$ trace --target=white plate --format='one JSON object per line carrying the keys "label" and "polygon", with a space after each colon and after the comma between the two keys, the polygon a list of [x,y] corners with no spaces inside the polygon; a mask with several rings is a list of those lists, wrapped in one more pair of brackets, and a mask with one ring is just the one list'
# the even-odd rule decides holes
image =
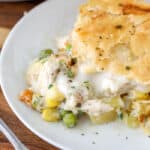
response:
{"label": "white plate", "polygon": [[[60,123],[48,123],[43,121],[38,113],[32,110],[26,106],[18,100],[18,96],[19,92],[23,90],[26,86],[24,77],[27,66],[37,55],[40,50],[46,48],[50,47],[55,49],[55,39],[60,36],[68,34],[71,30],[75,21],[76,16],[78,11],[78,7],[84,0],[50,0],[40,5],[34,9],[22,19],[19,22],[14,28],[10,34],[6,42],[2,51],[1,58],[0,74],[1,80],[1,85],[6,98],[8,102],[12,109],[21,121],[31,130],[37,135],[48,142],[53,144],[63,149],[82,150],[84,149],[89,150],[100,150],[98,149],[107,150],[135,150],[150,150],[150,139],[139,130],[135,130],[129,129],[120,123],[112,123],[108,125],[96,126],[92,125],[87,121],[79,123],[77,127],[73,129],[67,129]],[[96,132],[100,133],[97,136]],[[83,132],[85,135],[81,135]]]}

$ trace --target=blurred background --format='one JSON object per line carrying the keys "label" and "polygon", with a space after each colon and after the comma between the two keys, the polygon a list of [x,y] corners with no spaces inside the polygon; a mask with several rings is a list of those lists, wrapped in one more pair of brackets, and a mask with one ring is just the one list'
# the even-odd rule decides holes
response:
{"label": "blurred background", "polygon": [[[35,6],[41,2],[43,1],[41,0],[32,0],[24,2],[21,2],[22,0],[20,2],[16,2],[13,0],[0,0],[0,25],[2,28],[2,26],[5,27],[12,28],[13,25],[23,16],[24,12],[27,12],[28,11]],[[6,1],[14,1],[15,2],[12,2],[5,2]],[[18,0],[15,1],[18,1],[20,0]],[[2,1],[3,1],[2,3],[1,1]]]}
{"label": "blurred background", "polygon": [[[11,110],[6,101],[2,93],[1,88],[0,90],[0,118],[4,120],[5,122],[12,130],[21,141],[22,142],[31,150],[56,150],[58,149],[53,146],[48,144],[35,135],[30,131],[22,124]],[[22,16],[34,7],[44,1],[42,0],[33,0],[22,2],[24,0],[0,0],[0,50],[2,47],[2,45],[7,35],[13,27]],[[4,135],[0,132],[0,150],[13,150],[13,148],[12,146]],[[7,2],[7,1],[11,1],[12,2]],[[16,2],[16,1],[20,1],[20,2]]]}

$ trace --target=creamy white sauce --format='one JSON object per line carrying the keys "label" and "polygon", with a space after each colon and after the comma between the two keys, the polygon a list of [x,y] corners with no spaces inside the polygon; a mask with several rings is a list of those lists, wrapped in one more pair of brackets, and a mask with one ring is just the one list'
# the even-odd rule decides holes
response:
{"label": "creamy white sauce", "polygon": [[[93,98],[93,92],[88,89],[83,84],[83,82],[79,81],[76,79],[72,80],[67,77],[67,76],[62,73],[60,73],[57,78],[56,83],[60,91],[64,94],[66,98],[66,102],[62,107],[67,110],[71,110],[75,113],[77,113],[77,109],[78,110],[76,107],[78,103],[82,104],[85,101],[91,98],[92,96]],[[72,82],[69,81],[71,80]]]}
{"label": "creamy white sauce", "polygon": [[[76,108],[77,103],[80,102],[81,104],[88,100],[92,98],[96,98],[98,96],[111,96],[115,94],[120,91],[121,88],[123,93],[125,87],[126,90],[130,88],[129,87],[133,86],[130,81],[124,78],[125,77],[115,76],[109,73],[99,73],[91,75],[88,75],[84,73],[81,71],[80,70],[74,80],[73,79],[71,83],[67,81],[70,79],[66,77],[63,73],[59,74],[59,75],[56,82],[58,87],[60,90],[60,91],[64,93],[67,99],[65,104],[64,105],[64,109],[75,110]],[[94,91],[87,90],[86,88],[82,86],[82,83],[86,81],[89,81],[93,87],[93,89]],[[92,109],[94,109],[95,105],[97,105],[97,103],[93,103],[97,101],[92,101],[92,105],[90,106],[86,105],[86,102],[84,105],[84,109],[86,109],[86,106]],[[101,105],[97,107],[104,106],[105,105]],[[73,86],[75,89],[70,88]],[[95,109],[96,112],[99,109]],[[130,86],[126,86],[129,84],[130,84]],[[79,96],[80,94],[81,98],[79,98]],[[95,90],[95,94],[94,96],[94,92]],[[106,109],[109,107],[105,107]],[[69,95],[72,94],[72,96]]]}
{"label": "creamy white sauce", "polygon": [[39,76],[38,80],[37,85],[40,89],[39,89],[41,94],[44,95],[45,95],[49,85],[49,83],[52,83],[54,78],[54,75],[51,74],[56,71],[57,67],[55,65],[57,64],[52,64],[54,63],[47,61],[49,62],[47,62],[44,64],[42,69],[39,75]]}
{"label": "creamy white sauce", "polygon": [[59,67],[59,62],[55,59],[53,57],[49,57],[51,58],[49,59],[44,63],[43,63],[41,68],[40,68],[38,73],[37,74],[36,78],[33,77],[31,81],[30,80],[31,89],[35,92],[41,94],[43,96],[45,96],[47,92],[49,84],[53,83],[54,79],[55,79],[57,70]]}
{"label": "creamy white sauce", "polygon": [[57,41],[57,46],[60,50],[61,49],[66,47],[66,42],[68,41],[69,37],[70,36],[66,36],[59,38],[55,41]]}
{"label": "creamy white sauce", "polygon": [[76,80],[82,82],[87,80],[91,82],[95,90],[97,95],[108,96],[114,95],[120,93],[126,92],[127,91],[135,86],[135,84],[126,78],[122,76],[114,75],[108,72],[103,72],[92,74],[86,74],[83,70],[81,65],[79,69],[78,76],[77,74]]}
{"label": "creamy white sauce", "polygon": [[[113,96],[118,95],[127,91],[128,91],[133,88],[140,87],[138,84],[132,81],[132,82],[126,78],[122,76],[114,75],[108,72],[103,72],[91,74],[88,74],[83,71],[82,65],[79,66],[78,71],[78,72],[75,78],[73,79],[68,78],[67,75],[62,72],[57,73],[58,67],[59,69],[59,64],[58,60],[54,57],[50,57],[42,66],[40,64],[39,72],[37,71],[37,67],[36,65],[36,69],[33,67],[36,71],[36,76],[32,76],[34,73],[34,71],[30,71],[30,76],[31,76],[33,77],[28,80],[32,80],[30,81],[31,89],[35,92],[40,94],[43,96],[45,96],[47,92],[49,84],[55,83],[61,92],[65,95],[66,99],[66,101],[62,106],[64,109],[71,110],[76,113],[78,111],[77,104],[81,104],[82,105],[81,109],[87,113],[97,115],[104,112],[111,111],[112,107],[107,104],[102,103],[100,99],[102,97],[109,97]],[[90,87],[89,89],[82,84],[86,81],[90,82]],[[72,80],[71,82],[69,81]]]}
{"label": "creamy white sauce", "polygon": [[71,110],[72,112],[77,113],[78,112],[78,108],[76,107],[78,102],[78,99],[74,96],[70,96],[68,100],[65,101],[67,102],[63,105],[63,109],[67,110]]}
{"label": "creamy white sauce", "polygon": [[106,112],[112,111],[113,109],[114,108],[109,105],[102,102],[98,99],[93,99],[95,100],[89,100],[85,102],[82,106],[81,110],[88,113],[89,115],[93,115],[96,116]]}
{"label": "creamy white sauce", "polygon": [[69,80],[67,76],[65,75],[63,75],[65,74],[61,72],[58,76],[56,82],[56,84],[59,90],[67,97],[68,95],[68,90],[70,89],[70,85],[68,81]]}

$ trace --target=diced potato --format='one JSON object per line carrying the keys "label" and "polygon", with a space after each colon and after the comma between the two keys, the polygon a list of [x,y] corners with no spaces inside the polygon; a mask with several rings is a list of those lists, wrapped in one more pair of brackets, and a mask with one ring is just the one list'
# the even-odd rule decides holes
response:
{"label": "diced potato", "polygon": [[142,123],[141,127],[143,128],[145,134],[149,136],[150,136],[150,118],[148,118]]}
{"label": "diced potato", "polygon": [[113,121],[117,118],[117,113],[113,110],[114,111],[106,112],[105,113],[98,115],[100,116],[94,116],[90,115],[90,120],[91,118],[92,123],[97,124],[101,124]]}
{"label": "diced potato", "polygon": [[149,136],[150,136],[150,127],[146,127],[144,126],[142,127],[145,134]]}
{"label": "diced potato", "polygon": [[126,123],[128,127],[133,128],[135,128],[139,127],[139,123],[138,118],[135,117],[131,115],[129,115],[126,113],[124,113],[123,116],[124,116],[123,119],[125,123]]}
{"label": "diced potato", "polygon": [[60,105],[60,104],[64,99],[65,97],[64,96],[55,85],[51,87],[48,91],[46,97],[46,102],[45,103],[46,107],[53,108],[54,108]]}
{"label": "diced potato", "polygon": [[123,100],[119,97],[116,97],[112,98],[109,102],[110,105],[115,108],[121,108],[125,105],[124,104]]}
{"label": "diced potato", "polygon": [[149,116],[150,114],[150,101],[144,100],[146,101],[138,101],[134,102],[132,107],[134,111],[135,112],[136,112],[138,116],[145,115],[145,116]]}
{"label": "diced potato", "polygon": [[133,99],[138,100],[146,100],[150,98],[149,94],[147,93],[146,93],[139,91],[135,91],[135,90],[131,92],[131,94],[133,98]]}
{"label": "diced potato", "polygon": [[132,128],[136,128],[139,127],[139,122],[137,118],[132,116],[129,116],[127,122],[128,126]]}
{"label": "diced potato", "polygon": [[30,89],[25,89],[27,90],[22,91],[19,97],[19,99],[25,103],[26,104],[30,106],[31,106],[33,93]]}
{"label": "diced potato", "polygon": [[59,121],[60,117],[59,112],[55,109],[45,108],[47,109],[43,109],[42,116],[42,118],[46,121],[51,122],[55,122]]}
{"label": "diced potato", "polygon": [[123,113],[123,120],[126,124],[128,118],[128,114],[124,112]]}

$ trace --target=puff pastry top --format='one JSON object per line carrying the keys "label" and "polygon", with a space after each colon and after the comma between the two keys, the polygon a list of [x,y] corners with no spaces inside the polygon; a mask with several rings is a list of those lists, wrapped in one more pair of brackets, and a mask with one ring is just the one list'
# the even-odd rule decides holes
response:
{"label": "puff pastry top", "polygon": [[88,65],[86,66],[95,71],[93,72],[109,71],[115,74],[123,75],[130,79],[133,79],[140,82],[145,83],[150,83],[150,4],[144,2],[140,0],[89,0],[86,4],[82,5],[80,9],[80,14],[78,18],[74,28],[71,36],[71,40],[73,48],[73,55],[79,57],[81,61]]}

